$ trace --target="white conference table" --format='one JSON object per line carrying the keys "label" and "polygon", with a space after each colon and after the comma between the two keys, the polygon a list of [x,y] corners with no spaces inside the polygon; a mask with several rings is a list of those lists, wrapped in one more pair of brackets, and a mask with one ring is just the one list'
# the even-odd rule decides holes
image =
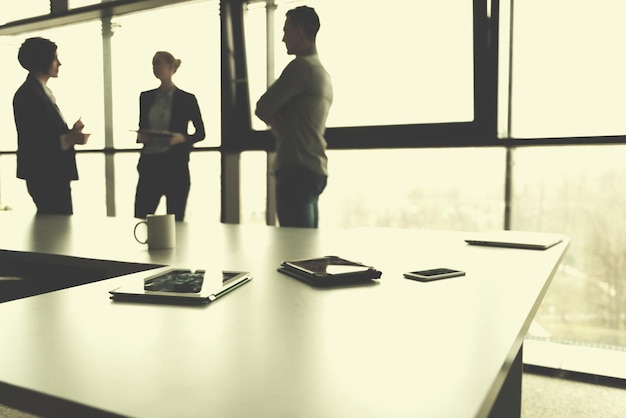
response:
{"label": "white conference table", "polygon": [[[48,416],[221,417],[471,417],[520,415],[523,339],[567,247],[568,240],[546,251],[477,247],[464,244],[462,232],[383,229],[316,230],[213,224],[177,223],[177,249],[149,251],[131,236],[135,220],[52,217],[24,217],[4,212],[0,216],[0,249],[14,251],[17,257],[54,257],[58,262],[89,266],[89,259],[251,271],[254,280],[204,308],[111,302],[108,291],[122,284],[143,279],[145,273],[136,273],[0,304],[0,403]],[[375,266],[384,273],[379,284],[327,289],[314,288],[275,271],[282,260],[334,254]],[[402,272],[431,267],[447,267],[465,270],[467,276],[426,283],[403,279]]]}

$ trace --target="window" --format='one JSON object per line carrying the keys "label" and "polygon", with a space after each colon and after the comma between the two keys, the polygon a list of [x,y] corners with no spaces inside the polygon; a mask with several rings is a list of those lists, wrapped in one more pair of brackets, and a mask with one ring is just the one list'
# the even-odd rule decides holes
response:
{"label": "window", "polygon": [[239,222],[247,224],[266,224],[267,182],[267,152],[246,152],[241,154],[240,164],[241,170],[240,188],[241,204],[240,214],[241,218]]}
{"label": "window", "polygon": [[198,101],[206,128],[206,139],[196,145],[201,147],[219,146],[221,121],[220,114],[220,35],[219,4],[217,0],[166,7],[125,16],[114,17],[113,24],[112,50],[114,133],[114,143],[117,148],[141,148],[135,141],[136,136],[130,130],[138,128],[139,110],[139,96],[142,91],[158,88],[159,82],[152,73],[152,59],[155,53],[162,50],[170,52],[183,62],[174,77],[174,82],[179,88],[195,95]]}
{"label": "window", "polygon": [[621,188],[626,180],[626,169],[623,162],[626,158],[626,146],[598,146],[522,148],[515,151],[513,214],[513,229],[562,232],[573,238],[565,259],[546,296],[531,330],[534,336],[562,341],[590,343],[626,347],[626,278],[623,273],[626,262],[626,222],[621,215],[626,204],[626,197]]}
{"label": "window", "polygon": [[[566,232],[573,241],[532,325],[530,335],[534,338],[571,344],[611,347],[623,350],[626,345],[625,281],[623,273],[624,226],[619,215],[624,205],[620,188],[625,174],[623,166],[626,150],[624,145],[525,147],[514,149],[512,215],[512,229]],[[515,3],[513,21],[511,120],[511,136],[518,138],[548,138],[620,135],[625,134],[623,97],[626,93],[626,65],[621,58],[622,40],[626,34],[626,30],[621,23],[626,7],[622,3],[609,0],[579,2],[534,0]]]}
{"label": "window", "polygon": [[27,191],[25,182],[16,177],[16,154],[8,154],[6,155],[0,155],[0,210],[10,210],[19,211],[22,213],[35,213],[36,209],[30,196]]}
{"label": "window", "polygon": [[0,6],[0,25],[13,21],[43,15],[50,13],[50,0],[30,0],[26,1],[4,2]]}
{"label": "window", "polygon": [[[100,24],[95,21],[81,24],[67,26],[9,37],[0,37],[0,53],[6,62],[4,76],[6,81],[0,88],[0,93],[5,99],[0,102],[0,109],[7,122],[0,125],[0,151],[15,151],[17,147],[17,135],[13,119],[12,99],[15,92],[27,77],[27,71],[20,66],[17,57],[19,48],[25,39],[35,36],[39,36],[50,39],[57,44],[57,51],[61,65],[58,78],[49,79],[48,85],[53,91],[63,115],[70,126],[80,117],[85,124],[85,132],[93,133],[87,144],[76,149],[102,149],[104,145],[104,120],[103,115],[102,58],[100,34]],[[80,212],[105,214],[104,161],[103,156],[80,155],[77,160],[81,182],[72,182],[75,212]],[[7,165],[2,168],[0,206],[6,205],[14,210],[27,211],[36,211],[28,193],[24,182],[16,178],[15,155],[2,156],[2,163]]]}
{"label": "window", "polygon": [[[151,60],[157,50],[168,50],[184,62],[174,79],[178,86],[195,94],[200,105],[208,137],[198,146],[217,146],[220,142],[220,79],[219,42],[220,25],[217,1],[206,1],[156,9],[113,19],[112,57],[113,85],[113,133],[114,145],[119,148],[139,148],[130,130],[138,128],[139,92],[158,87],[158,82],[152,74]],[[59,59],[62,63],[59,77],[48,82],[69,125],[80,117],[85,122],[85,131],[92,133],[88,144],[77,150],[105,149],[105,97],[102,26],[100,20],[1,38],[0,51],[10,69],[0,90],[5,97],[11,98],[28,73],[17,63],[17,52],[24,39],[33,36],[42,36],[53,40],[58,46]],[[80,181],[72,183],[76,212],[106,213],[106,173],[103,155],[82,154],[77,158]],[[190,164],[193,184],[187,212],[219,219],[219,164],[219,157],[204,155],[193,158]],[[113,160],[125,163],[115,166],[115,199],[120,214],[132,215],[138,154],[126,154]],[[3,203],[16,208],[23,207],[34,208],[21,181],[7,179],[3,168],[2,191]],[[15,128],[13,122],[0,126],[0,151],[14,151],[17,147]],[[11,99],[0,103],[0,111],[7,115],[12,115]],[[202,192],[194,193],[197,184],[207,192],[206,199]],[[198,162],[209,160],[212,165],[205,167]]]}
{"label": "window", "polygon": [[79,214],[88,214],[95,217],[106,216],[106,209],[105,156],[100,153],[83,153],[77,155],[76,161],[80,180],[71,182],[74,213]]}
{"label": "window", "polygon": [[[79,214],[90,214],[96,216],[106,216],[105,174],[104,154],[83,153],[77,155],[76,159],[80,180],[71,182],[74,213]],[[16,177],[16,155],[0,155],[0,179],[0,210],[10,210],[22,213],[36,213],[36,208],[27,190],[26,182]]]}
{"label": "window", "polygon": [[190,157],[191,190],[188,200],[186,214],[186,219],[193,220],[200,223],[205,222],[211,223],[220,221],[221,197],[220,191],[221,169],[220,154],[216,152],[193,152]]}
{"label": "window", "polygon": [[362,226],[399,227],[434,229],[481,230],[502,228],[504,155],[503,149],[415,149],[407,150],[329,151],[329,180],[327,188],[320,198],[320,227],[347,227]]}
{"label": "window", "polygon": [[[48,84],[54,93],[67,122],[70,127],[80,117],[85,124],[85,132],[92,133],[87,144],[76,149],[100,149],[104,148],[103,82],[101,36],[101,26],[99,22],[88,22],[74,25],[61,27],[38,33],[34,36],[42,36],[50,39],[58,45],[57,51],[61,65],[58,78],[49,80]],[[86,48],[86,42],[90,47]]]}
{"label": "window", "polygon": [[61,65],[58,78],[51,78],[47,84],[54,93],[61,111],[70,127],[80,117],[85,124],[85,132],[92,133],[87,144],[79,149],[100,149],[104,147],[104,135],[102,68],[101,31],[99,22],[88,22],[80,24],[24,34],[12,37],[1,37],[2,47],[0,51],[6,62],[4,76],[7,82],[0,89],[4,99],[0,104],[0,110],[9,122],[1,125],[0,130],[0,150],[15,150],[17,146],[17,135],[13,119],[12,97],[29,74],[20,65],[17,58],[19,47],[27,38],[40,36],[52,40],[57,46],[57,52]]}
{"label": "window", "polygon": [[25,37],[21,36],[4,36],[0,38],[0,56],[3,63],[3,81],[0,85],[0,112],[3,121],[0,125],[0,151],[15,151],[17,148],[17,135],[14,122],[12,102],[14,94],[27,77],[27,71],[21,67],[18,61],[18,50]]}
{"label": "window", "polygon": [[[327,188],[320,198],[320,227],[349,227],[368,226],[437,229],[476,230],[501,229],[503,224],[504,177],[505,151],[499,148],[471,148],[467,149],[358,150],[333,150],[328,152],[330,174]],[[265,176],[258,175],[266,170],[265,153],[244,153],[242,160],[242,223],[260,223],[264,218],[265,198]]]}
{"label": "window", "polygon": [[513,29],[512,106],[512,136],[518,138],[621,135],[626,131],[623,98],[626,94],[626,62],[623,58],[623,40],[626,36],[626,28],[623,24],[623,18],[626,12],[626,3],[609,0],[571,2],[567,0],[544,1],[540,0],[515,1]]}
{"label": "window", "polygon": [[[139,155],[134,153],[119,153],[114,155],[114,159],[115,199],[116,217],[127,218],[132,218],[134,215],[134,199],[138,178],[137,166]],[[162,207],[156,212],[161,214]]]}
{"label": "window", "polygon": [[101,0],[68,0],[68,5],[69,9],[73,9],[91,5],[95,4],[100,3],[103,1]]}
{"label": "window", "polygon": [[[190,165],[191,187],[188,199],[185,219],[200,222],[220,222],[220,154],[215,152],[193,152],[190,157]],[[123,218],[132,218],[134,214],[134,199],[138,176],[136,168],[139,156],[135,153],[119,153],[114,156],[115,172],[115,196],[116,216]],[[163,197],[160,204],[155,213],[165,213],[165,200]]]}
{"label": "window", "polygon": [[[379,3],[374,7],[357,0],[315,0],[311,1],[280,1],[275,14],[274,47],[275,77],[279,76],[283,68],[293,57],[287,55],[282,41],[282,31],[286,11],[304,4],[315,8],[320,17],[321,25],[317,40],[320,57],[333,80],[335,97],[328,121],[328,127],[457,122],[473,121],[473,2],[465,0],[450,0],[434,2],[416,2],[412,0],[395,0]],[[265,8],[253,4],[248,11],[246,22],[247,39],[255,46],[247,48],[252,108],[266,87],[265,58],[259,50],[267,50],[261,40],[265,39]],[[254,127],[261,130],[266,128],[263,123],[253,118]]]}

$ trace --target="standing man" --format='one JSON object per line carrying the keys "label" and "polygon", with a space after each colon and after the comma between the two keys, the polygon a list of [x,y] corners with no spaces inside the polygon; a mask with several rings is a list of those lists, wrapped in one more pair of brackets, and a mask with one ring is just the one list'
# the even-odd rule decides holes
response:
{"label": "standing man", "polygon": [[281,226],[318,228],[318,198],[326,186],[328,173],[327,169],[326,142],[324,138],[327,117],[333,98],[333,91],[330,77],[324,68],[318,56],[316,46],[316,36],[320,26],[319,18],[314,9],[306,6],[300,6],[287,12],[283,40],[287,49],[287,53],[296,57],[286,67],[280,76],[261,97],[257,103],[255,112],[258,117],[269,125],[276,139],[276,160],[273,168],[276,181],[276,198],[278,219]]}

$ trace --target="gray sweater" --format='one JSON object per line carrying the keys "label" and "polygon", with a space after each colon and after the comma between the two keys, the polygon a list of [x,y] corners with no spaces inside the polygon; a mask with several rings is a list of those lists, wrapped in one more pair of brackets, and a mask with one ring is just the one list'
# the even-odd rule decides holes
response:
{"label": "gray sweater", "polygon": [[324,138],[327,117],[333,98],[332,80],[322,64],[315,49],[306,54],[299,55],[287,65],[280,76],[257,101],[255,114],[262,120],[272,126],[276,142],[277,155],[273,169],[277,171],[282,167],[295,165],[305,167],[315,172],[327,175],[326,142]]}

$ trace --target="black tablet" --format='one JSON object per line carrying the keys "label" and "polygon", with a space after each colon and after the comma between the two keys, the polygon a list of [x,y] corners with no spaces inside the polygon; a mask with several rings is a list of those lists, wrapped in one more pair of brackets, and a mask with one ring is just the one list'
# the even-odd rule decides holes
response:
{"label": "black tablet", "polygon": [[373,267],[339,257],[335,256],[325,256],[325,257],[297,260],[283,261],[277,271],[316,286],[331,286],[358,283],[366,283],[381,277],[382,273]]}

